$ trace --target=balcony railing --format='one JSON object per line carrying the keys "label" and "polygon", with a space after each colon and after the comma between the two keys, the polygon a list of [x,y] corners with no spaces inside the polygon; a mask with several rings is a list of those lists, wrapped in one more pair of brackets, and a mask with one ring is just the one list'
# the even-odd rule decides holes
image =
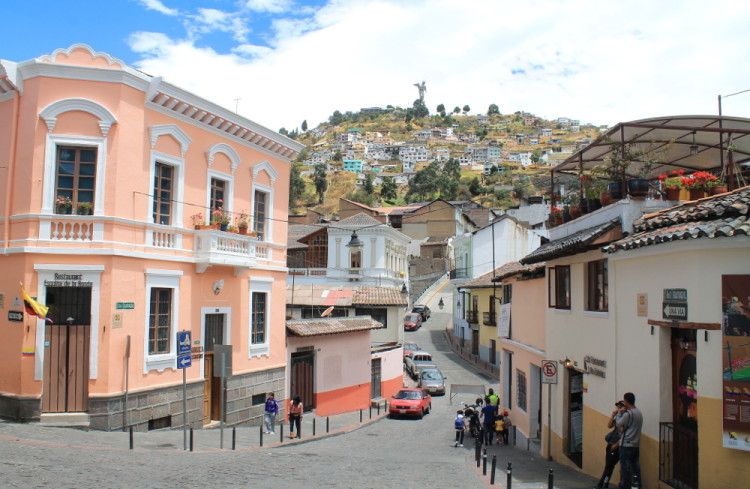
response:
{"label": "balcony railing", "polygon": [[659,480],[674,488],[681,489],[698,489],[698,453],[697,432],[677,425],[670,422],[661,422],[660,427],[659,472]]}
{"label": "balcony railing", "polygon": [[474,324],[478,324],[478,311],[474,310],[467,310],[466,313],[466,318],[467,322]]}
{"label": "balcony railing", "polygon": [[496,314],[493,310],[492,312],[483,312],[483,324],[489,326],[496,326]]}
{"label": "balcony railing", "polygon": [[255,265],[257,258],[267,258],[269,248],[257,246],[257,238],[253,236],[248,236],[207,229],[196,231],[195,250],[195,256],[199,272],[203,272],[210,266],[232,266],[238,268],[248,268]]}

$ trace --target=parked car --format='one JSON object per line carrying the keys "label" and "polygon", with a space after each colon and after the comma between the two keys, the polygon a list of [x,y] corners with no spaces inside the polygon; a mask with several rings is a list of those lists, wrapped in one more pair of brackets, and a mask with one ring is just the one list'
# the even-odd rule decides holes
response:
{"label": "parked car", "polygon": [[430,308],[426,305],[415,305],[412,310],[412,313],[419,313],[422,317],[422,321],[427,321],[430,317],[431,316],[431,312]]}
{"label": "parked car", "polygon": [[421,327],[422,323],[422,318],[420,314],[416,313],[408,313],[404,318],[404,331],[414,331]]}
{"label": "parked car", "polygon": [[417,386],[427,391],[431,394],[436,394],[445,395],[445,378],[439,369],[425,369],[420,372]]}
{"label": "parked car", "polygon": [[423,389],[413,388],[400,390],[393,398],[389,407],[389,417],[402,416],[415,416],[422,420],[424,414],[430,413],[431,407],[431,397],[429,393]]}
{"label": "parked car", "polygon": [[405,342],[403,345],[403,351],[404,361],[407,356],[412,352],[420,349],[419,345],[415,343],[411,342]]}
{"label": "parked car", "polygon": [[408,355],[405,360],[405,367],[407,372],[412,378],[417,379],[421,370],[426,369],[434,369],[438,367],[434,362],[429,352],[418,350]]}

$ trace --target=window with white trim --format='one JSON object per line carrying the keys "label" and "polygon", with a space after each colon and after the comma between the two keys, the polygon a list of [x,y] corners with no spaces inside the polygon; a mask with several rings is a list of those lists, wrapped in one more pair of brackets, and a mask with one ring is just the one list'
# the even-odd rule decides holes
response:
{"label": "window with white trim", "polygon": [[92,214],[93,210],[95,191],[97,160],[97,148],[93,147],[69,146],[58,146],[56,156],[55,201],[55,214]]}
{"label": "window with white trim", "polygon": [[173,293],[173,289],[169,288],[155,288],[151,288],[151,294],[149,318],[149,331],[148,342],[149,346],[148,351],[149,355],[162,354],[167,354],[171,351]]}
{"label": "window with white trim", "polygon": [[148,306],[145,312],[145,320],[144,349],[145,353],[144,364],[144,373],[154,370],[160,371],[176,367],[176,349],[175,340],[176,328],[179,323],[178,313],[179,309],[180,281],[182,274],[181,270],[155,269],[149,269],[145,271],[146,281],[145,302]]}
{"label": "window with white trim", "polygon": [[571,298],[570,266],[561,266],[549,267],[548,282],[548,299],[550,308],[563,309],[571,309]]}
{"label": "window with white trim", "polygon": [[267,292],[252,292],[251,299],[251,345],[257,345],[266,343],[267,333]]}
{"label": "window with white trim", "polygon": [[254,230],[257,234],[258,240],[264,241],[267,234],[268,206],[268,200],[269,196],[268,193],[259,190],[255,190],[254,195]]}
{"label": "window with white trim", "polygon": [[588,262],[586,268],[586,310],[604,312],[608,311],[608,263],[607,259]]}
{"label": "window with white trim", "polygon": [[172,208],[175,177],[174,168],[170,165],[165,164],[157,161],[155,165],[155,170],[153,194],[153,221],[159,224],[170,225],[172,222]]}
{"label": "window with white trim", "polygon": [[249,294],[248,300],[250,301],[250,315],[248,327],[249,331],[248,338],[248,357],[266,355],[270,354],[271,318],[270,309],[272,300],[271,287],[274,279],[268,278],[255,277],[250,279]]}

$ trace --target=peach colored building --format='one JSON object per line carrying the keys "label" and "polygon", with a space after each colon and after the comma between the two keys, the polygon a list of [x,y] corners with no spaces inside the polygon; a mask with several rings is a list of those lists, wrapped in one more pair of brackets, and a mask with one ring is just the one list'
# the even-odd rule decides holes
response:
{"label": "peach colored building", "polygon": [[[24,420],[58,420],[61,413],[95,429],[114,430],[129,425],[142,430],[183,424],[182,373],[177,367],[177,331],[191,331],[192,366],[186,368],[189,425],[198,426],[219,418],[220,381],[211,375],[215,345],[232,345],[232,376],[227,383],[226,421],[230,423],[246,423],[261,417],[267,392],[285,398],[285,328],[284,319],[289,163],[303,147],[298,143],[174,85],[126,66],[122,61],[79,44],[23,63],[0,61],[0,182],[5,196],[0,200],[1,235],[0,328],[4,340],[0,345],[0,416]],[[18,282],[23,282],[28,293],[49,307],[49,323],[23,313],[21,322],[13,321],[23,309]],[[246,218],[253,236],[203,226],[209,215],[233,225]]]}

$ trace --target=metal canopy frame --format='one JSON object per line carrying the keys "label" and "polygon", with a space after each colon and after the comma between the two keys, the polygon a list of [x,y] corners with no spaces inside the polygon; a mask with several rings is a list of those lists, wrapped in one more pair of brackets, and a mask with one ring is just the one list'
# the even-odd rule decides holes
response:
{"label": "metal canopy frame", "polygon": [[[629,145],[636,151],[658,153],[661,162],[653,164],[645,178],[653,179],[662,174],[677,170],[683,170],[687,173],[700,170],[726,173],[731,178],[734,167],[750,162],[750,119],[735,117],[699,115],[685,115],[659,117],[619,123],[602,134],[590,144],[580,150],[552,169],[552,178],[555,173],[579,175],[598,166],[608,166],[614,148]],[[635,161],[629,165],[626,176],[635,176],[643,166],[643,162]],[[726,151],[730,144],[734,147],[731,152]],[[729,181],[730,190],[734,182]]]}

